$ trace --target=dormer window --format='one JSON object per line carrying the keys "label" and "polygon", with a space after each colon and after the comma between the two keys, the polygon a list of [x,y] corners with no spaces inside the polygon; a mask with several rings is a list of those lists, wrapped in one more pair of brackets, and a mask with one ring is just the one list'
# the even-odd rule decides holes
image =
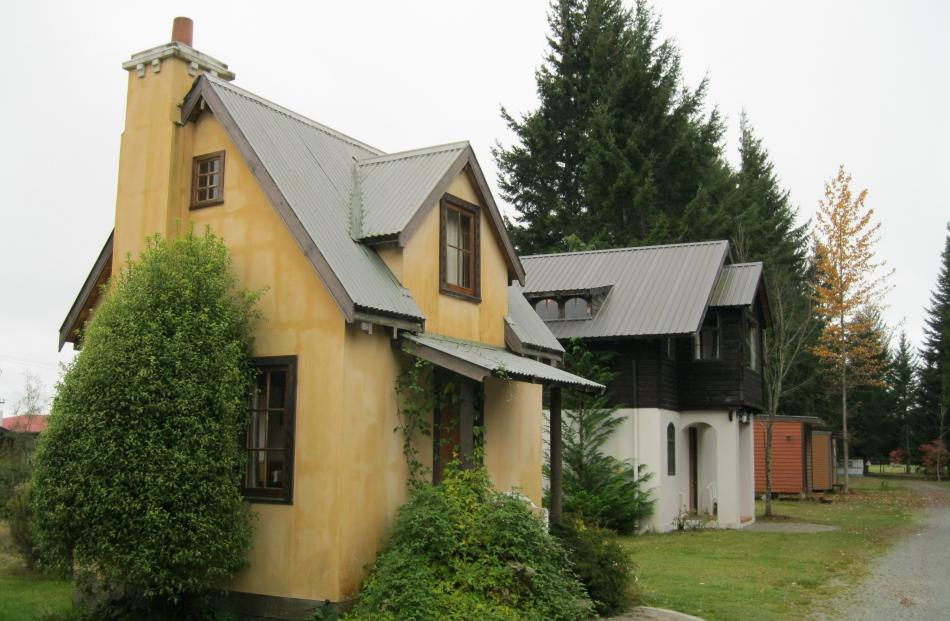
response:
{"label": "dormer window", "polygon": [[573,319],[590,319],[592,315],[592,306],[589,299],[582,297],[573,297],[566,300],[564,307],[564,319],[572,320]]}
{"label": "dormer window", "polygon": [[220,151],[195,157],[193,161],[192,198],[191,205],[192,209],[216,205],[223,202],[224,151]]}
{"label": "dormer window", "polygon": [[441,202],[441,228],[440,287],[442,292],[472,300],[478,301],[480,293],[479,272],[479,206],[450,195],[445,195]]}
{"label": "dormer window", "polygon": [[536,302],[535,307],[536,312],[543,321],[560,319],[560,313],[558,301],[552,298],[545,298]]}

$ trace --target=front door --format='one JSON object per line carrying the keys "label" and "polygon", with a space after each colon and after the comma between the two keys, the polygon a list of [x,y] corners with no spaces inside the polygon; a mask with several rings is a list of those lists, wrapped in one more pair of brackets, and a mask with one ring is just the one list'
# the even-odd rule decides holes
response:
{"label": "front door", "polygon": [[441,406],[437,406],[433,416],[433,482],[438,483],[442,480],[445,466],[454,460],[460,460],[463,467],[472,465],[475,438],[474,433],[474,426],[480,418],[476,396],[480,389],[476,391],[477,382],[437,367],[435,375],[435,384],[436,394],[440,395]]}
{"label": "front door", "polygon": [[689,508],[692,513],[698,513],[698,433],[695,427],[688,428],[689,436]]}

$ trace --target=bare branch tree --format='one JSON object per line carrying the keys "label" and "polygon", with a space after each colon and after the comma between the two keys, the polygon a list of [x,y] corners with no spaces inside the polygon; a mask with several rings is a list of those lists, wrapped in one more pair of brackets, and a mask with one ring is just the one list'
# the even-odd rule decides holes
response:
{"label": "bare branch tree", "polygon": [[772,516],[772,443],[774,423],[782,398],[801,388],[807,380],[789,384],[790,374],[809,349],[818,329],[810,296],[790,274],[772,273],[767,277],[767,287],[772,318],[772,326],[765,336],[764,378],[767,420],[765,446],[765,469],[766,473],[765,516]]}

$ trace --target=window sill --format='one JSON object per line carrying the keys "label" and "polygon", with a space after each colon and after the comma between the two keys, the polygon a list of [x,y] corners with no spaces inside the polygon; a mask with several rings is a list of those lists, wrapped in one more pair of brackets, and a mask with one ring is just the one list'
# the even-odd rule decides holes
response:
{"label": "window sill", "polygon": [[476,303],[480,303],[481,299],[479,295],[471,294],[451,289],[444,285],[440,285],[440,293],[453,297]]}
{"label": "window sill", "polygon": [[220,205],[224,203],[224,198],[217,200],[191,204],[189,209],[193,211],[209,207]]}
{"label": "window sill", "polygon": [[244,499],[253,504],[273,504],[292,505],[293,503],[292,499],[287,499],[283,497],[274,497],[258,496],[247,493],[243,494]]}

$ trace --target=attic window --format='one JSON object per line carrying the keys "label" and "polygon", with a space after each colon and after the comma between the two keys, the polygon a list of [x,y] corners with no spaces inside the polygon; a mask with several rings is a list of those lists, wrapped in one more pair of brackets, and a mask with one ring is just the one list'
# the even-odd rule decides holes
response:
{"label": "attic window", "polygon": [[440,287],[442,292],[478,302],[480,293],[479,254],[480,233],[479,228],[479,206],[450,195],[445,195],[441,202],[441,218],[440,235],[441,239],[440,266]]}
{"label": "attic window", "polygon": [[551,298],[545,298],[536,302],[535,309],[540,318],[545,321],[552,320],[560,319],[560,312],[558,300]]}
{"label": "attic window", "polygon": [[223,200],[224,150],[195,157],[193,163],[192,195],[191,208],[198,208],[221,204]]}
{"label": "attic window", "polygon": [[582,297],[574,297],[567,299],[564,305],[564,319],[590,319],[592,316],[592,305],[589,299]]}

